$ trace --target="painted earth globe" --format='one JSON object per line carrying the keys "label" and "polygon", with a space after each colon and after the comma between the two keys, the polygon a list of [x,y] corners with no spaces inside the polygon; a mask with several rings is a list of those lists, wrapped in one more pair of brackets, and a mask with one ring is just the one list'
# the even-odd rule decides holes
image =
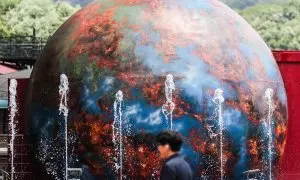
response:
{"label": "painted earth globe", "polygon": [[34,68],[30,81],[28,99],[28,129],[32,155],[35,159],[38,171],[43,179],[130,179],[158,179],[162,163],[157,151],[156,135],[165,130],[174,130],[182,136],[183,144],[180,153],[189,164],[193,172],[193,179],[273,179],[277,177],[279,163],[284,152],[287,128],[287,99],[281,75],[270,50],[257,33],[235,12],[217,0],[99,0],[91,3],[79,11],[63,24],[49,40]]}

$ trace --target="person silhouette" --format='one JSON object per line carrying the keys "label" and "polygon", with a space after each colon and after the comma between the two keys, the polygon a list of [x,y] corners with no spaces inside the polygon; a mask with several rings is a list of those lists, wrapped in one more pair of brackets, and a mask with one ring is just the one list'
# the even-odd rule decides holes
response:
{"label": "person silhouette", "polygon": [[192,171],[188,163],[183,159],[179,153],[180,150],[182,145],[182,139],[180,135],[174,131],[162,131],[164,132],[160,132],[157,136],[156,139],[158,150],[160,154],[160,158],[164,160],[164,162],[160,175],[160,180],[192,180],[193,176],[192,175]]}

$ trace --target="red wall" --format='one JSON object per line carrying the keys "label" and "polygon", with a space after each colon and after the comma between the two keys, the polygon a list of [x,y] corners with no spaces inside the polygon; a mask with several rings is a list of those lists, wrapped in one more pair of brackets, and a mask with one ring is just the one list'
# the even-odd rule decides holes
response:
{"label": "red wall", "polygon": [[288,100],[288,104],[289,114],[287,142],[286,147],[285,154],[281,165],[282,171],[282,179],[287,180],[293,180],[300,179],[300,51],[274,51],[273,54],[276,59],[282,75],[285,84]]}

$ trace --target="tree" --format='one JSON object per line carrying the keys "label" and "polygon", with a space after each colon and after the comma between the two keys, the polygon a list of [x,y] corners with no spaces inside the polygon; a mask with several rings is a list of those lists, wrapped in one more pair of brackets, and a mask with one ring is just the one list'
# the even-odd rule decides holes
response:
{"label": "tree", "polygon": [[4,15],[2,14],[4,14],[9,10],[13,8],[19,3],[20,3],[21,0],[1,0],[0,3],[0,14]]}
{"label": "tree", "polygon": [[32,35],[32,29],[35,28],[36,30],[36,35],[40,37],[47,37],[51,36],[64,21],[68,18],[76,11],[79,9],[79,6],[75,7],[71,6],[68,2],[57,2],[55,3],[51,0],[23,0],[13,8],[8,10],[6,14],[1,17],[6,21],[7,28],[8,27],[12,34],[19,35]]}
{"label": "tree", "polygon": [[10,34],[10,32],[6,24],[3,20],[3,19],[0,18],[0,37],[3,37],[11,35]]}
{"label": "tree", "polygon": [[1,16],[5,15],[5,13],[16,6],[21,0],[1,0],[0,3],[0,37],[3,36],[8,36],[10,35],[10,31],[7,25],[6,24],[6,23]]}
{"label": "tree", "polygon": [[232,8],[237,9],[244,9],[250,6],[252,6],[262,3],[282,3],[286,1],[287,0],[220,0]]}
{"label": "tree", "polygon": [[262,37],[271,48],[273,49],[292,50],[290,49],[296,50],[300,49],[300,0],[293,0],[284,3],[280,5],[276,4],[261,4],[253,6],[239,12],[254,28]]}

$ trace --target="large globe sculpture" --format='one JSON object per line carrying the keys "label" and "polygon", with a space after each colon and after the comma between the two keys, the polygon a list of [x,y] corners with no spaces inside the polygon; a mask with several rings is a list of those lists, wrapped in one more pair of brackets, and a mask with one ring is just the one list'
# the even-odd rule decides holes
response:
{"label": "large globe sculpture", "polygon": [[83,179],[158,179],[162,163],[158,156],[154,137],[163,130],[171,129],[178,132],[183,136],[184,142],[181,153],[190,165],[194,174],[194,179],[273,179],[277,177],[279,165],[285,147],[287,127],[287,100],[282,78],[270,50],[259,36],[239,15],[217,0],[100,0],[91,3],[71,17],[49,40],[32,73],[28,97],[29,138],[32,145],[31,152],[35,159],[38,172],[43,179],[63,179],[79,176]]}

